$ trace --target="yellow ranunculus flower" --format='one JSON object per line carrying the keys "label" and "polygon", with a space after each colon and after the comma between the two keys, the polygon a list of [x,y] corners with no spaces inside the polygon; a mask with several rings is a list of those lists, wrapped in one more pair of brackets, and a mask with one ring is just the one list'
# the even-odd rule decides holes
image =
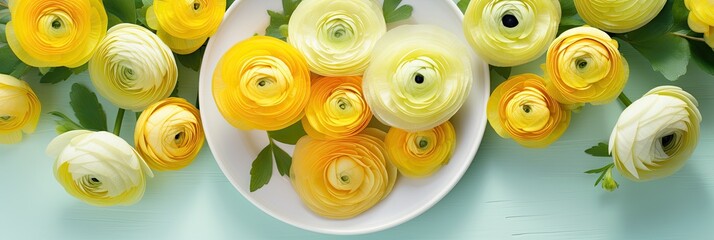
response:
{"label": "yellow ranunculus flower", "polygon": [[608,34],[598,29],[586,26],[569,29],[561,34],[551,45],[548,51],[545,67],[546,77],[546,84],[549,94],[564,104],[581,104],[585,103],[598,104],[605,104],[615,99],[621,93],[629,77],[629,67],[626,59],[622,57],[618,49],[618,42],[608,36]]}
{"label": "yellow ranunculus flower", "polygon": [[635,30],[645,25],[655,18],[664,7],[667,0],[573,0],[578,13],[583,19],[588,24],[608,32],[617,33],[623,33]]}
{"label": "yellow ranunculus flower", "polygon": [[172,97],[153,104],[143,111],[137,122],[134,135],[135,146],[137,150],[151,168],[157,170],[177,170],[186,167],[195,159],[204,143],[204,133],[198,109],[182,98],[174,98]]}
{"label": "yellow ranunculus flower", "polygon": [[119,24],[112,27],[105,38],[98,47],[89,64],[89,73],[94,86],[99,94],[118,107],[135,111],[141,111],[152,104],[168,97],[177,85],[178,71],[174,57],[169,48],[154,34],[145,28],[132,24]]}
{"label": "yellow ranunculus flower", "polygon": [[288,26],[288,42],[299,50],[306,57],[311,71],[324,76],[347,76],[362,75],[369,63],[369,58],[375,44],[386,31],[386,25],[381,8],[375,0],[304,0],[298,6],[291,16]]}
{"label": "yellow ranunculus flower", "polygon": [[690,11],[688,17],[688,24],[692,31],[704,34],[704,38],[706,42],[710,47],[714,48],[714,2],[705,0],[684,0],[685,5]]}
{"label": "yellow ranunculus flower", "polygon": [[434,128],[451,118],[465,102],[471,90],[473,81],[472,62],[467,45],[459,40],[457,36],[437,26],[431,25],[404,25],[392,29],[380,39],[374,49],[369,68],[366,70],[363,81],[363,89],[366,100],[376,118],[388,125],[409,131],[419,131]]}
{"label": "yellow ranunculus flower", "polygon": [[106,36],[108,20],[103,4],[101,0],[10,0],[9,5],[11,16],[11,21],[7,23],[6,30],[8,44],[18,58],[28,65],[36,67],[55,67],[64,66],[72,68],[81,66],[90,59],[98,44]]}
{"label": "yellow ranunculus flower", "polygon": [[391,191],[396,181],[397,175],[397,169],[389,161],[386,155],[384,141],[385,133],[379,130],[369,128],[357,135],[335,140],[317,140],[307,136],[302,137],[296,145],[290,175],[293,187],[307,207],[319,215],[329,218],[338,219],[346,219],[356,216],[372,207],[387,196]]}
{"label": "yellow ranunculus flower", "polygon": [[225,12],[226,4],[226,0],[154,0],[152,6],[147,9],[147,23],[149,27],[156,30],[159,37],[177,54],[189,54],[195,51],[202,46],[205,41],[216,32],[223,18]]}
{"label": "yellow ranunculus flower", "polygon": [[41,107],[39,99],[27,83],[8,75],[0,74],[0,102],[3,102],[0,105],[0,144],[11,144],[20,142],[22,139],[22,133],[33,133],[39,121],[41,111]]}
{"label": "yellow ranunculus flower", "polygon": [[339,138],[356,135],[366,128],[372,118],[372,114],[368,106],[363,97],[362,90],[362,78],[357,76],[349,77],[321,77],[315,80],[311,88],[311,94],[302,123],[305,130],[312,138],[325,140]]}
{"label": "yellow ranunculus flower", "polygon": [[615,165],[622,175],[634,181],[646,181],[666,177],[675,173],[683,166],[698,146],[702,116],[698,108],[698,102],[693,96],[678,87],[670,86],[660,86],[649,91],[641,98],[635,101],[622,112],[611,134],[609,144],[609,150],[613,157]]}
{"label": "yellow ranunculus flower", "polygon": [[424,177],[432,175],[444,165],[448,163],[455,149],[456,143],[456,134],[453,126],[448,120],[442,124],[430,130],[415,132],[411,133],[397,128],[391,128],[387,134],[385,140],[388,155],[391,162],[397,167],[400,172],[406,176],[415,177]]}
{"label": "yellow ranunculus flower", "polygon": [[214,73],[212,91],[218,109],[226,120],[235,127],[242,129],[257,129],[270,131],[283,129],[299,121],[304,115],[303,111],[308,102],[310,94],[310,75],[305,58],[292,46],[276,38],[263,36],[254,36],[235,45],[225,53],[217,65]]}
{"label": "yellow ranunculus flower", "polygon": [[512,138],[522,146],[536,148],[546,147],[558,139],[568,127],[572,113],[548,94],[543,79],[535,74],[521,74],[510,78],[498,86],[493,92],[488,101],[487,108],[488,121],[498,135],[504,138]]}
{"label": "yellow ranunculus flower", "polygon": [[464,34],[475,51],[490,64],[496,66],[511,66],[520,65],[531,61],[539,57],[545,52],[549,45],[556,36],[561,17],[561,10],[559,0],[472,0],[465,12],[463,25]]}
{"label": "yellow ranunculus flower", "polygon": [[130,205],[135,203],[143,197],[146,183],[145,175],[153,178],[153,174],[140,155],[123,139],[109,132],[95,132],[84,130],[73,130],[60,135],[51,141],[47,148],[47,154],[55,159],[54,173],[57,180],[69,194],[89,204],[97,206]]}

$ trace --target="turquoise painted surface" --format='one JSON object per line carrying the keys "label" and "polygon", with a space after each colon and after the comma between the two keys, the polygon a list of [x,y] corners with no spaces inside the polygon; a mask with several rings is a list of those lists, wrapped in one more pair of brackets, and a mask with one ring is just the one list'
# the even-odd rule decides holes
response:
{"label": "turquoise painted surface", "polygon": [[[711,239],[714,231],[714,167],[714,77],[702,73],[692,62],[688,74],[675,82],[667,81],[630,47],[625,44],[622,49],[631,64],[631,79],[624,91],[634,100],[656,85],[672,84],[683,87],[698,99],[704,119],[700,144],[690,161],[680,172],[666,179],[636,184],[616,175],[621,185],[619,190],[610,194],[592,186],[596,176],[583,174],[585,170],[601,166],[610,159],[589,157],[582,151],[597,142],[606,140],[622,108],[617,102],[602,106],[588,106],[580,113],[574,114],[571,126],[560,140],[547,149],[524,149],[510,140],[500,139],[488,125],[486,135],[473,163],[458,185],[440,202],[427,212],[411,221],[392,229],[368,235],[344,237],[350,239]],[[69,114],[68,93],[72,83],[79,82],[91,87],[86,73],[56,85],[39,84],[33,72],[27,79],[38,94],[43,104],[43,116],[35,134],[27,136],[22,143],[15,145],[0,145],[0,239],[324,239],[332,239],[337,237],[308,232],[285,224],[261,212],[242,197],[223,176],[206,146],[192,166],[177,172],[160,172],[150,180],[143,200],[136,205],[125,207],[98,208],[87,205],[69,196],[56,182],[52,174],[52,159],[44,155],[44,148],[55,135],[53,120],[46,112],[58,110]],[[197,73],[181,68],[180,96],[195,100]],[[126,117],[121,136],[131,142],[134,122],[133,118]],[[514,69],[514,73],[532,72],[541,74],[540,61]],[[109,118],[112,123],[117,109],[101,99]]]}

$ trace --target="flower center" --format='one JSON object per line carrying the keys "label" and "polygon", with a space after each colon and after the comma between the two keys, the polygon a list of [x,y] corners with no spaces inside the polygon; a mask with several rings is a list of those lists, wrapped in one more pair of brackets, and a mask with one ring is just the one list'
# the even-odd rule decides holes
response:
{"label": "flower center", "polygon": [[52,24],[52,28],[56,29],[60,29],[62,25],[62,23],[58,20],[53,20],[51,26]]}
{"label": "flower center", "polygon": [[414,78],[414,81],[418,84],[422,84],[424,81],[424,76],[422,74],[418,73],[417,73]]}
{"label": "flower center", "polygon": [[577,59],[576,64],[579,69],[584,69],[586,66],[587,68],[588,62],[584,60],[578,60]]}
{"label": "flower center", "polygon": [[258,86],[263,87],[268,83],[263,79],[258,82]]}
{"label": "flower center", "polygon": [[417,140],[418,147],[421,149],[423,149],[427,148],[428,144],[428,140],[424,137],[418,137]]}
{"label": "flower center", "polygon": [[532,109],[530,105],[523,105],[522,108],[525,113],[530,113]]}
{"label": "flower center", "polygon": [[181,132],[177,133],[174,137],[174,140],[178,141],[178,140],[182,139],[185,134],[183,133],[185,132]]}
{"label": "flower center", "polygon": [[0,116],[0,120],[5,121],[9,121],[12,117],[13,116],[6,115],[4,116]]}
{"label": "flower center", "polygon": [[341,181],[344,183],[349,183],[350,178],[348,177],[350,176],[344,175],[340,177]]}
{"label": "flower center", "polygon": [[513,15],[511,14],[507,14],[503,16],[501,20],[503,25],[504,26],[508,28],[513,28],[517,26],[518,26],[519,22],[517,18]]}
{"label": "flower center", "polygon": [[343,110],[345,110],[347,106],[345,102],[343,100],[339,100],[338,103],[338,107]]}
{"label": "flower center", "polygon": [[199,2],[195,1],[194,1],[193,5],[193,9],[196,10],[200,9],[201,4]]}
{"label": "flower center", "polygon": [[675,150],[676,152],[679,135],[675,133],[671,133],[660,138],[661,145],[663,150],[668,156],[672,156]]}

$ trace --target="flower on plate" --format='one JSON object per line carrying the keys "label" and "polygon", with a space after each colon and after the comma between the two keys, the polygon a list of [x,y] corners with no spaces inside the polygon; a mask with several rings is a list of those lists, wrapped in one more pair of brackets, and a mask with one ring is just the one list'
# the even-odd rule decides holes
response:
{"label": "flower on plate", "polygon": [[351,76],[349,77],[321,77],[313,81],[310,99],[305,110],[305,115],[302,122],[304,128],[311,137],[317,139],[333,139],[356,135],[366,128],[372,118],[372,114],[363,97],[362,90],[362,78],[357,76]]}
{"label": "flower on plate", "polygon": [[171,97],[153,104],[143,111],[137,122],[134,135],[135,146],[137,150],[151,168],[157,170],[177,170],[188,166],[195,158],[203,145],[205,137],[198,109],[182,98],[177,98]]}
{"label": "flower on plate", "polygon": [[292,46],[276,38],[261,36],[254,36],[235,45],[223,55],[214,72],[212,89],[214,98],[218,109],[226,120],[235,127],[242,129],[279,130],[294,124],[302,118],[310,95],[310,73],[305,58]]}
{"label": "flower on plate", "polygon": [[645,25],[655,18],[664,7],[667,0],[573,0],[578,13],[583,19],[588,24],[608,32],[617,33],[623,33],[635,30]]}
{"label": "flower on plate", "polygon": [[86,63],[91,57],[97,46],[107,33],[108,18],[101,0],[11,0],[9,4],[11,19],[6,26],[7,43],[18,58],[28,65],[36,67],[55,67],[64,66],[72,68],[78,67]]}
{"label": "flower on plate", "polygon": [[366,71],[363,80],[363,89],[365,98],[375,117],[385,124],[411,132],[431,129],[443,123],[452,117],[465,102],[471,90],[473,78],[472,69],[472,60],[467,46],[459,40],[457,36],[437,26],[431,25],[402,25],[391,30],[381,38],[375,47],[369,67]]}
{"label": "flower on plate", "polygon": [[476,52],[490,64],[496,66],[511,66],[520,65],[531,61],[539,57],[547,50],[548,46],[556,36],[561,17],[560,3],[556,0],[472,0],[465,12],[463,27],[465,36]]}
{"label": "flower on plate", "polygon": [[701,0],[684,0],[685,5],[690,11],[688,17],[688,24],[691,29],[696,32],[704,34],[704,38],[706,42],[710,47],[714,48],[714,2]]}
{"label": "flower on plate", "polygon": [[307,207],[319,215],[335,219],[344,219],[353,217],[371,208],[390,193],[396,181],[397,175],[397,169],[391,164],[386,156],[384,142],[385,132],[371,128],[367,128],[361,133],[357,135],[334,140],[317,140],[307,136],[302,137],[296,145],[290,175],[292,184],[295,190]]}
{"label": "flower on plate", "polygon": [[101,42],[89,63],[89,72],[92,82],[99,94],[118,107],[135,111],[141,111],[150,105],[169,96],[176,86],[178,74],[177,66],[173,55],[168,47],[154,34],[148,30],[137,25],[124,23],[113,26],[109,31],[105,39]]}
{"label": "flower on plate", "polygon": [[622,175],[634,181],[646,181],[666,177],[678,171],[686,162],[698,144],[702,116],[697,107],[698,103],[694,97],[680,88],[672,86],[661,86],[651,90],[638,100],[634,102],[622,112],[610,137],[609,150],[614,159],[615,166]]}
{"label": "flower on plate", "polygon": [[153,178],[153,174],[139,154],[125,141],[119,137],[109,132],[95,132],[84,130],[73,130],[60,135],[51,141],[47,148],[47,154],[55,159],[54,173],[57,180],[69,194],[89,204],[97,206],[130,205],[140,200],[144,194],[146,182],[144,174]]}
{"label": "flower on plate", "polygon": [[307,59],[311,71],[324,76],[347,76],[362,75],[369,63],[369,58],[375,44],[386,31],[386,25],[381,8],[375,0],[303,0],[292,14],[288,26],[288,42],[300,51]]}
{"label": "flower on plate", "polygon": [[148,8],[146,13],[147,25],[151,28],[157,31],[157,35],[177,54],[188,54],[192,53],[201,47],[208,38],[216,32],[223,18],[225,12],[226,4],[226,0],[154,0],[153,5]]}
{"label": "flower on plate", "polygon": [[26,82],[19,80],[14,77],[8,75],[0,74],[0,102],[3,102],[0,105],[0,144],[11,144],[20,142],[22,139],[22,133],[33,133],[39,121],[41,110],[41,105],[37,96]]}
{"label": "flower on plate", "polygon": [[548,92],[560,102],[566,104],[582,104],[586,103],[597,104],[605,104],[615,99],[622,91],[629,77],[629,65],[623,56],[619,53],[617,41],[611,38],[603,31],[587,26],[570,29],[564,32],[552,43],[547,53],[546,63],[544,68],[546,73],[546,84]]}
{"label": "flower on plate", "polygon": [[424,177],[432,175],[444,165],[448,163],[456,147],[456,134],[453,126],[448,120],[442,124],[430,130],[420,131],[411,133],[397,128],[391,128],[387,134],[385,140],[389,160],[397,167],[400,172],[406,176],[415,177]]}
{"label": "flower on plate", "polygon": [[546,147],[557,140],[568,128],[572,113],[547,93],[543,78],[533,74],[521,74],[510,78],[497,87],[489,98],[487,106],[487,117],[490,124],[499,136],[506,138],[512,138],[522,146],[536,148]]}

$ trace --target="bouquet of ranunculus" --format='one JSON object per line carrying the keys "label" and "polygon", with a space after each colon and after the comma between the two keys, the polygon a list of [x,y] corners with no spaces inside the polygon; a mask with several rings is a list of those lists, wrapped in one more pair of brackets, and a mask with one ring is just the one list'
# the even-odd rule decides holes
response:
{"label": "bouquet of ranunculus", "polygon": [[[585,151],[593,156],[614,157],[614,163],[586,172],[601,174],[595,185],[601,182],[604,189],[611,191],[619,186],[612,176],[612,169],[616,167],[623,176],[636,181],[644,181],[672,175],[685,163],[697,144],[701,117],[694,97],[678,87],[668,86],[656,88],[631,105],[623,91],[631,73],[626,58],[618,51],[621,44],[628,43],[652,63],[652,68],[670,80],[675,80],[685,73],[688,62],[692,60],[714,75],[714,62],[707,61],[713,54],[714,41],[712,37],[714,4],[706,1],[628,0],[461,0],[458,4],[465,13],[463,27],[473,49],[492,65],[492,77],[501,75],[506,80],[495,89],[489,100],[487,112],[490,124],[501,137],[514,139],[517,143],[526,147],[546,147],[558,139],[569,126],[571,111],[577,112],[587,104],[597,105],[608,104],[617,98],[627,106],[611,135],[609,144],[602,143]],[[533,61],[545,53],[544,77],[533,74],[510,75],[511,67]]]}
{"label": "bouquet of ranunculus", "polygon": [[[55,110],[49,113],[57,117],[57,131],[61,134],[48,145],[47,154],[55,159],[54,173],[57,180],[70,194],[92,205],[104,206],[132,204],[140,200],[146,188],[146,176],[153,177],[152,170],[178,170],[190,164],[203,146],[204,136],[198,110],[189,102],[176,96],[178,72],[176,59],[192,62],[201,58],[202,51],[197,51],[218,28],[228,4],[225,0],[206,0],[191,2],[175,0],[132,1],[68,0],[14,0],[7,3],[0,1],[0,9],[10,14],[0,22],[4,31],[0,40],[1,65],[0,70],[0,98],[4,103],[0,108],[0,143],[16,143],[22,140],[22,133],[32,133],[40,117],[40,102],[28,84],[20,80],[31,70],[36,69],[41,74],[40,83],[58,83],[74,75],[88,70],[93,86],[100,95],[118,108],[117,116],[112,133],[108,132],[106,115],[95,94],[82,85],[75,82],[70,93],[70,103],[78,122]],[[136,112],[137,121],[134,136],[134,148],[119,136],[126,109]]]}

